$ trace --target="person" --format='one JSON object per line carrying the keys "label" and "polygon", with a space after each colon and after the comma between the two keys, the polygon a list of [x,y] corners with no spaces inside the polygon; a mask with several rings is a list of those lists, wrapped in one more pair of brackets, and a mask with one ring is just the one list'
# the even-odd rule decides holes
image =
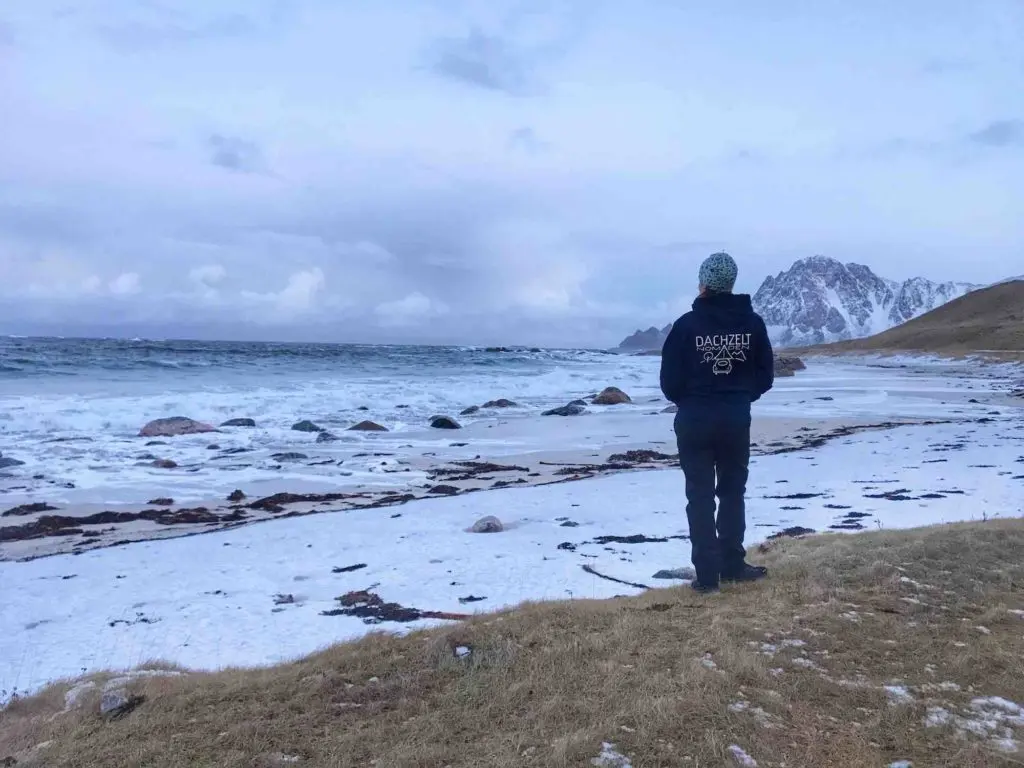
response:
{"label": "person", "polygon": [[678,407],[674,425],[679,452],[679,461],[684,474],[692,560],[697,577],[690,585],[700,593],[717,591],[721,582],[750,582],[766,577],[768,569],[748,564],[743,544],[745,532],[745,498],[750,452],[751,403],[761,398],[774,384],[774,354],[764,320],[753,310],[750,295],[732,293],[739,272],[735,260],[725,252],[714,253],[702,263],[699,273],[699,293],[690,310],[674,323],[662,349],[660,380],[663,395]]}

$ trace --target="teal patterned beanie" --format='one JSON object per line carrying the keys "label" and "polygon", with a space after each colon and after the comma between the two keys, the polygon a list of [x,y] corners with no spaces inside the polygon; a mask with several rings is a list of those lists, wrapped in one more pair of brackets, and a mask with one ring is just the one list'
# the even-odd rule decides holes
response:
{"label": "teal patterned beanie", "polygon": [[718,252],[710,256],[702,263],[699,273],[699,283],[714,292],[727,293],[732,291],[738,276],[738,267],[735,261],[728,253]]}

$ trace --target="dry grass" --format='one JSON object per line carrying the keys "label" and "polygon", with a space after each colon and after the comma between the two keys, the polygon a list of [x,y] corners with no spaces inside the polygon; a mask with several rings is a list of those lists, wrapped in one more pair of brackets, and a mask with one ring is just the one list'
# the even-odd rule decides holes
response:
{"label": "dry grass", "polygon": [[[106,723],[93,705],[61,715],[66,683],[0,711],[0,757],[21,752],[21,765],[217,767],[266,766],[588,766],[608,741],[636,767],[733,765],[728,748],[737,744],[764,768],[768,766],[874,768],[904,758],[921,767],[1024,765],[1024,752],[1003,753],[994,739],[1024,739],[1024,727],[1005,718],[987,731],[970,701],[990,695],[1024,703],[1024,613],[1024,524],[1020,519],[906,530],[780,542],[758,557],[775,569],[768,583],[727,589],[717,596],[698,597],[685,588],[653,591],[635,598],[539,604],[401,638],[379,634],[276,668],[146,679],[137,683],[147,702],[121,720]],[[962,720],[926,729],[929,707],[939,707]],[[900,701],[884,690],[885,685],[905,685],[912,699]],[[472,647],[469,657],[456,658],[455,646]],[[52,744],[33,753],[24,751],[47,740]]]}
{"label": "dry grass", "polygon": [[1011,360],[1024,358],[1024,281],[1017,280],[974,291],[894,328],[870,337],[815,347],[813,351],[837,353],[851,352],[908,351],[945,354],[957,356],[983,352],[990,356]]}

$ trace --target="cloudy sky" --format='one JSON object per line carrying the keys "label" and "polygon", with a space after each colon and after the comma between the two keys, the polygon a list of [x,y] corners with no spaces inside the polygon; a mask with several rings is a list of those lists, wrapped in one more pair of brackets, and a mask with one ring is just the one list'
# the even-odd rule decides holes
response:
{"label": "cloudy sky", "polygon": [[885,276],[988,281],[1024,271],[1024,8],[1020,0],[796,0],[684,3],[665,0],[72,0],[5,0],[0,6],[0,332],[473,343],[612,343],[637,326],[668,322],[691,300],[699,260],[724,247],[741,261],[741,289],[748,291],[798,258],[818,253],[867,264]]}

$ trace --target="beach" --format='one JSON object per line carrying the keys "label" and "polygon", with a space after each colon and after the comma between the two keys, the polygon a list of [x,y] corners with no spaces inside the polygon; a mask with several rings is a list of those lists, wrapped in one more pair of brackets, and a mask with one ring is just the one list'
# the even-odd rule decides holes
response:
{"label": "beach", "polygon": [[[229,504],[224,497],[238,477],[168,472],[156,474],[138,498],[174,497],[170,513],[201,507],[218,520],[172,524],[141,520],[80,526],[82,533],[3,542],[0,576],[4,585],[3,624],[16,629],[0,639],[0,686],[8,695],[89,670],[125,668],[155,659],[199,669],[274,663],[377,629],[402,631],[454,617],[535,600],[631,594],[667,581],[653,576],[689,564],[682,475],[673,464],[672,416],[653,391],[634,382],[631,405],[593,406],[573,417],[540,416],[542,404],[480,419],[458,431],[420,430],[358,435],[360,452],[384,453],[377,483],[278,478],[237,484],[246,499]],[[778,380],[776,389],[755,405],[747,541],[753,550],[768,537],[818,531],[842,532],[1020,515],[1024,496],[1024,436],[1019,399],[1009,396],[1020,376],[1017,368],[923,360],[862,358],[810,361],[806,372]],[[75,516],[146,509],[146,503],[103,505],[53,499],[54,510],[1,517],[3,527],[28,525],[46,515]],[[620,365],[653,377],[657,360],[610,358],[600,381],[624,388]],[[337,600],[354,591],[391,606],[391,614]],[[474,533],[473,524],[491,515],[501,522],[499,533]],[[177,451],[179,443],[209,443],[210,434],[166,439]],[[196,495],[206,479],[221,493]],[[550,402],[571,400],[575,390]]]}

